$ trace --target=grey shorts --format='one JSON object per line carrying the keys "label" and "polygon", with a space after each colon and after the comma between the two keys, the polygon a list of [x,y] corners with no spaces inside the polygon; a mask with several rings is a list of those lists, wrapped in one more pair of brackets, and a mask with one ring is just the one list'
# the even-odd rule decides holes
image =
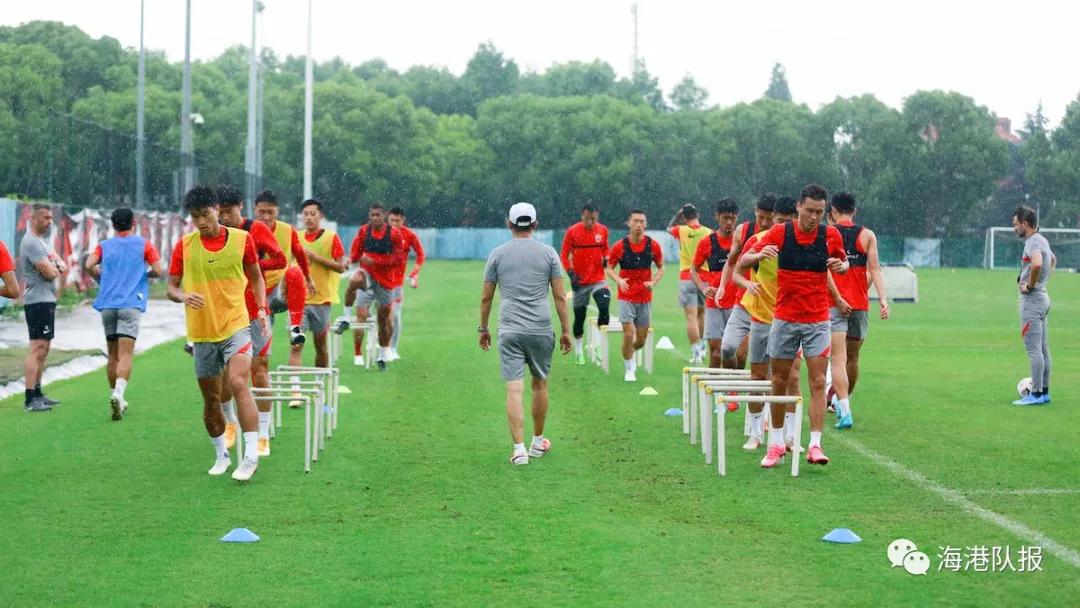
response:
{"label": "grey shorts", "polygon": [[139,331],[141,312],[138,308],[124,308],[120,309],[101,309],[101,316],[106,340],[110,342],[115,341],[122,337],[133,339],[137,339]]}
{"label": "grey shorts", "polygon": [[374,302],[380,307],[385,307],[392,306],[395,300],[395,290],[386,288],[374,281],[366,271],[361,270],[366,276],[368,288],[357,292],[355,305],[356,309],[367,308]]}
{"label": "grey shorts", "polygon": [[251,331],[248,327],[240,330],[228,338],[218,342],[197,342],[193,344],[193,354],[196,376],[198,378],[209,378],[219,376],[233,357],[242,354],[250,356],[252,350]]}
{"label": "grey shorts", "polygon": [[678,304],[683,308],[696,307],[700,308],[705,306],[705,297],[703,293],[692,280],[679,280]]}
{"label": "grey shorts", "polygon": [[331,304],[307,304],[305,306],[302,324],[302,331],[310,331],[315,335],[325,335],[329,329],[330,324]]}
{"label": "grey shorts", "polygon": [[732,308],[722,336],[722,349],[726,350],[732,353],[736,351],[749,334],[751,327],[751,315],[741,306],[736,306]]}
{"label": "grey shorts", "polygon": [[636,327],[648,327],[651,322],[651,302],[641,303],[635,303],[619,300],[619,319],[622,324],[632,324]]}
{"label": "grey shorts", "polygon": [[844,317],[836,307],[830,308],[830,321],[832,333],[846,333],[849,340],[861,340],[866,337],[868,328],[868,311],[852,310],[849,316]]}
{"label": "grey shorts", "polygon": [[733,309],[712,308],[706,307],[704,315],[705,326],[704,337],[707,340],[722,340],[726,326],[733,310]]}
{"label": "grey shorts", "polygon": [[768,346],[768,353],[771,359],[792,360],[796,359],[801,347],[804,358],[826,356],[831,345],[831,324],[828,320],[816,323],[794,323],[774,318],[771,328]]}
{"label": "grey shorts", "polygon": [[520,380],[524,378],[524,372],[527,365],[533,378],[546,379],[550,371],[555,342],[554,334],[544,335],[500,334],[498,336],[498,346],[500,357],[500,367],[503,378],[507,381]]}
{"label": "grey shorts", "polygon": [[751,364],[760,364],[769,362],[769,339],[772,324],[752,321],[749,335],[748,354],[748,358]]}
{"label": "grey shorts", "polygon": [[269,336],[263,337],[259,327],[258,320],[251,320],[249,324],[249,331],[252,347],[252,352],[253,356],[266,357],[270,357],[272,350],[272,326],[270,323],[271,316],[268,321]]}
{"label": "grey shorts", "polygon": [[573,290],[572,304],[572,308],[576,309],[581,308],[586,308],[594,293],[607,288],[607,283],[603,281],[591,284],[578,286],[578,288]]}

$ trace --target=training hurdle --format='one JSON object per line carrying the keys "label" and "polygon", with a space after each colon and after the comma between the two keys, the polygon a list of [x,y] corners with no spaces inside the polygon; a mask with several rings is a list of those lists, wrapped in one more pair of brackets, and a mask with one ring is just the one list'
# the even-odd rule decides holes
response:
{"label": "training hurdle", "polygon": [[[697,402],[701,445],[701,449],[705,457],[706,464],[712,464],[712,418],[714,410],[718,408],[708,396],[715,391],[724,391],[737,394],[768,394],[772,391],[771,383],[767,381],[735,380],[724,378],[715,380],[706,378],[697,380],[696,387],[699,396]],[[720,406],[724,411],[722,415],[726,415],[727,410],[726,406]],[[726,401],[734,401],[733,398]]]}
{"label": "training hurdle", "polygon": [[[376,321],[366,321],[348,320],[348,330],[362,330],[366,332],[364,347],[365,369],[371,369],[377,354],[378,342]],[[338,334],[331,328],[328,334],[328,340],[329,366],[335,367],[342,351],[344,333]],[[331,325],[336,326],[340,321],[336,321]]]}
{"label": "training hurdle", "polygon": [[733,380],[738,379],[749,379],[750,372],[746,370],[702,367],[684,367],[682,371],[682,402],[683,424],[683,435],[689,435],[691,445],[697,445],[699,432],[697,419],[692,413],[697,412],[698,390],[691,390],[699,379],[722,379],[729,378]]}
{"label": "training hurdle", "polygon": [[[274,387],[272,388],[252,388],[251,392],[255,401],[268,401],[280,403],[281,400],[298,400],[303,402],[305,411],[304,438],[304,473],[310,473],[312,458],[312,405],[318,410],[321,406],[321,398],[322,388],[302,388],[296,391],[291,388]],[[236,443],[239,456],[241,440]],[[317,461],[317,452],[313,457]],[[316,415],[316,426],[318,421]]]}
{"label": "training hurdle", "polygon": [[306,376],[313,380],[321,380],[325,383],[324,390],[324,408],[328,423],[324,429],[327,437],[332,437],[332,432],[337,426],[337,413],[340,399],[338,387],[340,386],[340,372],[338,368],[334,367],[325,368],[319,367],[279,365],[275,371],[270,372],[271,380],[288,377],[291,381],[293,375],[303,380]]}
{"label": "training hurdle", "polygon": [[[801,459],[803,402],[801,396],[786,396],[741,394],[733,396],[729,395],[717,394],[714,387],[706,387],[706,393],[712,396],[711,402],[718,405],[726,401],[735,401],[743,403],[762,403],[767,404],[763,412],[769,412],[770,405],[795,403],[795,414],[794,443],[792,451],[788,454],[791,458],[791,477],[797,477],[799,473],[800,457]],[[726,456],[725,427],[726,407],[720,407],[717,419],[717,458],[718,474],[726,477]],[[718,390],[725,390],[725,386],[721,385]]]}
{"label": "training hurdle", "polygon": [[[589,327],[587,345],[592,361],[601,367],[605,374],[610,373],[610,344],[609,335],[613,333],[619,334],[621,345],[622,327],[621,323],[614,321],[601,329],[595,318],[590,318],[588,322]],[[645,345],[642,349],[635,352],[635,357],[638,364],[643,366],[647,374],[653,374],[653,368],[655,349],[655,341],[653,328],[649,327]]]}

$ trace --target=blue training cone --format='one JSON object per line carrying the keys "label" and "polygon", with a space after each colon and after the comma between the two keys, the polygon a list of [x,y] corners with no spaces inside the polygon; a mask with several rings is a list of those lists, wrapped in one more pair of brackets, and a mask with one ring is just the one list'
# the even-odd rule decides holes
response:
{"label": "blue training cone", "polygon": [[849,529],[845,528],[838,528],[833,530],[823,537],[822,541],[845,544],[848,544],[861,542],[861,538]]}
{"label": "blue training cone", "polygon": [[260,540],[260,537],[246,528],[235,528],[220,539],[222,542],[247,543],[256,542]]}
{"label": "blue training cone", "polygon": [[682,416],[682,409],[673,407],[666,410],[664,413],[665,416],[673,417],[676,416]]}

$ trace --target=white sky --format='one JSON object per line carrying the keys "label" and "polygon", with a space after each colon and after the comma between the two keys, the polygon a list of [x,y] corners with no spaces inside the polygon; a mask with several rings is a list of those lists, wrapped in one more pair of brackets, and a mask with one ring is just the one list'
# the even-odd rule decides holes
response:
{"label": "white sky", "polygon": [[[992,0],[976,3],[945,0],[745,0],[738,2],[671,0],[639,1],[639,51],[666,93],[688,72],[710,92],[709,103],[725,106],[759,97],[766,87],[773,62],[784,63],[794,99],[816,108],[838,96],[872,93],[893,107],[917,89],[950,89],[969,95],[999,115],[1011,117],[1016,129],[1041,100],[1053,125],[1060,121],[1066,105],[1080,93],[1080,50],[1074,42],[1080,10],[1075,3],[1044,0]],[[551,0],[526,2],[513,0],[397,1],[314,0],[314,56],[321,61],[338,55],[353,65],[378,56],[400,71],[414,64],[443,65],[459,75],[479,43],[489,40],[524,69],[541,70],[556,62],[600,58],[625,76],[631,64],[633,32],[629,0]],[[130,48],[138,45],[139,0],[1,0],[0,25],[14,25],[36,19],[57,20],[76,25],[94,37],[111,35]],[[193,0],[192,51],[194,59],[210,59],[229,46],[250,42],[250,2],[246,0]],[[307,0],[265,0],[265,43],[282,55],[304,55]],[[183,58],[184,0],[146,0],[146,43],[149,48],[165,50],[171,61]]]}

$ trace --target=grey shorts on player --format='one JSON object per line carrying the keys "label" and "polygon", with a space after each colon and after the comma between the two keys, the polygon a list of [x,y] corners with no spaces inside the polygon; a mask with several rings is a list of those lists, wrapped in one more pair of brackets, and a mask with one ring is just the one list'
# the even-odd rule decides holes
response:
{"label": "grey shorts on player", "polygon": [[395,290],[386,288],[374,281],[368,273],[361,269],[366,277],[367,289],[357,291],[355,306],[357,309],[364,308],[368,308],[372,302],[376,303],[379,307],[387,307],[392,305],[395,300]]}
{"label": "grey shorts on player", "polygon": [[704,315],[704,338],[707,340],[722,340],[727,323],[732,313],[733,309],[729,308],[727,309],[706,307]]}
{"label": "grey shorts on player", "polygon": [[852,310],[849,316],[845,317],[841,314],[838,308],[830,308],[830,321],[832,333],[846,333],[849,340],[862,340],[866,337],[868,328],[868,311]]}
{"label": "grey shorts on player", "polygon": [[272,350],[272,317],[268,317],[268,335],[263,337],[258,320],[251,320],[249,324],[249,331],[252,347],[253,356],[270,357]]}
{"label": "grey shorts on player", "polygon": [[770,359],[793,360],[798,356],[800,347],[805,358],[822,356],[828,353],[831,343],[831,324],[828,320],[816,323],[796,323],[774,319],[770,331],[768,352]]}
{"label": "grey shorts on player", "polygon": [[748,358],[751,364],[761,364],[770,362],[769,351],[769,339],[772,324],[752,321],[749,335],[748,352]]}
{"label": "grey shorts on player", "polygon": [[680,280],[679,285],[678,302],[680,307],[684,308],[695,307],[702,308],[705,304],[705,297],[703,293],[692,280]]}
{"label": "grey shorts on player", "polygon": [[101,316],[106,340],[110,342],[115,341],[122,337],[135,340],[138,336],[141,315],[141,311],[136,308],[123,308],[119,309],[101,309]]}
{"label": "grey shorts on player", "polygon": [[745,308],[738,305],[732,308],[722,336],[722,356],[726,359],[734,358],[738,349],[749,334],[751,326],[751,316]]}
{"label": "grey shorts on player", "polygon": [[231,358],[239,354],[251,354],[252,344],[250,327],[245,327],[224,340],[216,342],[194,342],[193,347],[193,354],[196,376],[198,378],[210,378],[220,375]]}
{"label": "grey shorts on player", "polygon": [[330,324],[331,304],[306,304],[302,321],[302,331],[310,331],[315,335],[321,336],[326,334],[329,329]]}
{"label": "grey shorts on player", "polygon": [[649,326],[651,322],[651,302],[639,303],[635,303],[619,300],[619,319],[622,324],[633,324],[634,327],[640,328]]}
{"label": "grey shorts on player", "polygon": [[498,346],[500,358],[500,367],[503,378],[507,381],[520,380],[524,378],[525,367],[528,367],[533,378],[546,379],[550,371],[555,342],[554,334],[546,335],[500,334],[498,336]]}
{"label": "grey shorts on player", "polygon": [[607,287],[606,282],[602,281],[592,284],[579,286],[573,290],[572,305],[574,309],[587,307],[594,293]]}

